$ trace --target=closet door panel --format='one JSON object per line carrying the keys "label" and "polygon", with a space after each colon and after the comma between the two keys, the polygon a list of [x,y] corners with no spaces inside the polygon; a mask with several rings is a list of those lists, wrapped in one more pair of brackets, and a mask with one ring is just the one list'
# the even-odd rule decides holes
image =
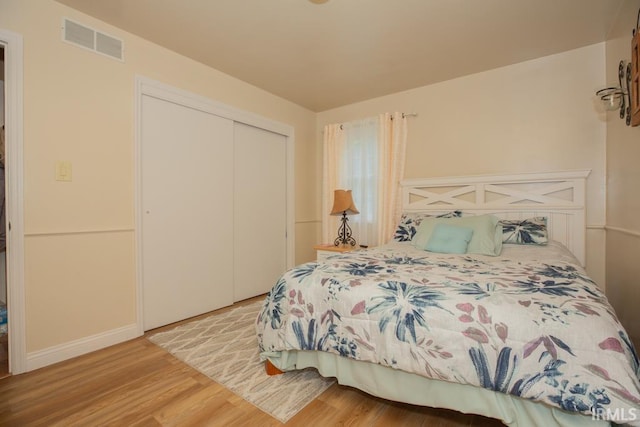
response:
{"label": "closet door panel", "polygon": [[233,252],[230,248],[233,238],[233,122],[211,114],[145,95],[142,99],[141,149],[142,265],[144,330],[151,329],[229,305],[233,302]]}
{"label": "closet door panel", "polygon": [[234,191],[235,197],[234,254],[234,302],[268,292],[286,268],[286,195],[286,137],[276,133],[235,122],[234,143]]}

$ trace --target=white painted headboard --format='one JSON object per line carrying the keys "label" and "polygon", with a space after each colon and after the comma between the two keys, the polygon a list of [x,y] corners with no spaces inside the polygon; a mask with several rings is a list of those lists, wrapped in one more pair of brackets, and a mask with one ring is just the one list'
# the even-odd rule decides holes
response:
{"label": "white painted headboard", "polygon": [[402,212],[425,212],[434,214],[457,210],[473,214],[491,213],[502,219],[524,219],[536,216],[547,216],[549,238],[560,242],[568,248],[584,267],[586,255],[586,230],[585,183],[590,170],[577,170],[560,172],[493,175],[483,175],[403,180],[401,184],[402,188]]}

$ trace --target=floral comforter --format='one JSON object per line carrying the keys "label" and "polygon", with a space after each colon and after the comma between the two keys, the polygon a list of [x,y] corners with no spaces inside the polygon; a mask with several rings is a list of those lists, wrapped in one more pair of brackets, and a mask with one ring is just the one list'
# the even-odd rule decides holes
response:
{"label": "floral comforter", "polygon": [[331,257],[323,262],[305,263],[286,272],[268,294],[256,324],[261,351],[312,350],[334,353],[344,357],[372,362],[435,379],[472,385],[537,401],[569,411],[584,413],[635,415],[640,419],[640,371],[638,357],[630,340],[603,294],[577,265],[563,261],[545,262],[482,257],[434,254],[396,245]]}

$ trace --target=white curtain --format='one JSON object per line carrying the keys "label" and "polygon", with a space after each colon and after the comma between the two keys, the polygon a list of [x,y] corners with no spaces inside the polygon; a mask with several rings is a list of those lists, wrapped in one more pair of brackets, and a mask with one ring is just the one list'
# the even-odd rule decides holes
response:
{"label": "white curtain", "polygon": [[332,211],[333,202],[333,193],[335,189],[340,189],[338,182],[338,178],[342,148],[344,145],[344,135],[340,124],[332,124],[324,126],[323,154],[322,212],[322,243],[333,243],[337,235],[338,224],[336,217],[328,215]]}
{"label": "white curtain", "polygon": [[338,189],[352,190],[354,202],[361,214],[349,216],[349,223],[358,244],[376,246],[384,243],[391,238],[400,215],[401,199],[399,184],[404,172],[406,141],[406,120],[401,113],[385,113],[378,116],[343,124],[325,125],[324,136],[323,200],[323,242],[333,242],[336,236],[340,218],[328,216],[333,203],[333,190]]}
{"label": "white curtain", "polygon": [[407,121],[404,114],[396,112],[392,114],[388,113],[379,116],[379,149],[381,153],[379,169],[379,191],[381,195],[378,207],[380,218],[378,224],[379,244],[385,243],[392,238],[402,213],[402,195],[400,189],[400,182],[404,176],[404,172],[406,153],[407,129]]}

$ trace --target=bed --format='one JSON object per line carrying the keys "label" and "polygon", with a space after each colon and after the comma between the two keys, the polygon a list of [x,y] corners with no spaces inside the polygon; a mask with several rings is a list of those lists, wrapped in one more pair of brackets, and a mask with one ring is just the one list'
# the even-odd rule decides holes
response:
{"label": "bed", "polygon": [[[284,371],[314,367],[324,376],[382,398],[419,405],[452,409],[499,419],[509,426],[562,426],[607,425],[611,422],[640,425],[640,370],[637,353],[604,294],[585,272],[585,182],[589,171],[572,171],[553,173],[481,176],[403,181],[403,215],[393,240],[380,247],[333,256],[324,261],[302,264],[284,273],[267,296],[255,324],[261,355],[268,365]],[[483,230],[488,220],[497,253],[443,253],[432,247],[440,231],[465,232],[469,249],[483,234]],[[425,250],[425,232],[429,249]]]}

